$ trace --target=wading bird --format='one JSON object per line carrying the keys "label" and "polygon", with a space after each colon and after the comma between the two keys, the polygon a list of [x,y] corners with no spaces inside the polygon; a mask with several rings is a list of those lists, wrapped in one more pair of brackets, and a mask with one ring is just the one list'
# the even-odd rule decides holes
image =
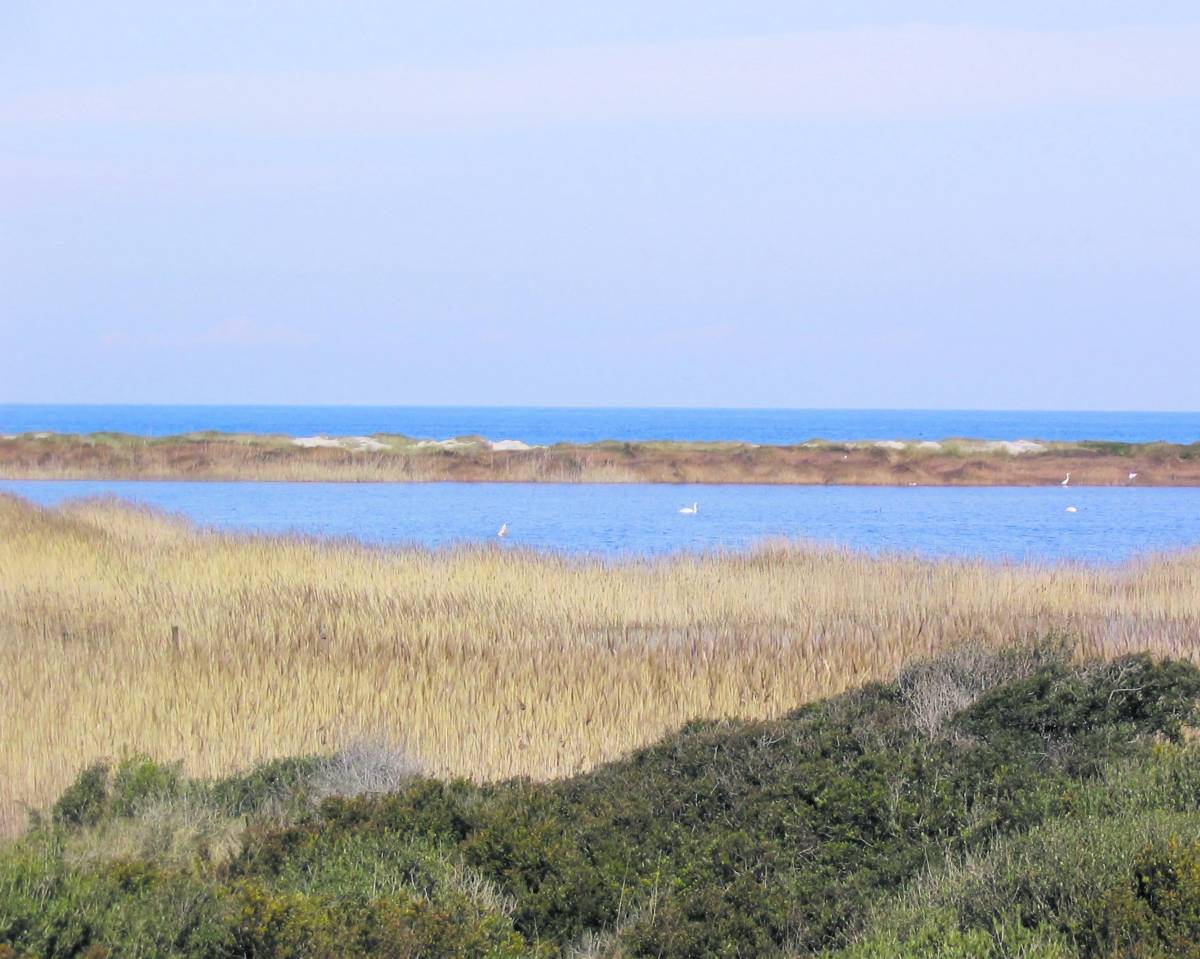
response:
{"label": "wading bird", "polygon": [[1128,475],[1128,480],[1131,482],[1135,480],[1139,474],[1136,472],[1130,472]]}
{"label": "wading bird", "polygon": [[508,528],[507,523],[503,523],[498,531],[497,536],[501,538],[507,537],[508,533]]}
{"label": "wading bird", "polygon": [[1065,479],[1059,484],[1064,487],[1068,486],[1070,481],[1070,473],[1068,472]]}
{"label": "wading bird", "polygon": [[698,513],[698,503],[694,503],[689,507],[684,507],[678,510],[679,514],[694,515]]}

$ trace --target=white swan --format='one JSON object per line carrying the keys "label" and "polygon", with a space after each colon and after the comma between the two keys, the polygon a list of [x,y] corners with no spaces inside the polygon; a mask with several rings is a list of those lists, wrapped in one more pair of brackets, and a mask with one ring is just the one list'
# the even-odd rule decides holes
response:
{"label": "white swan", "polygon": [[679,514],[690,515],[694,515],[698,513],[698,503],[694,503],[689,507],[684,507],[678,510]]}
{"label": "white swan", "polygon": [[1069,506],[1066,508],[1066,512],[1071,513],[1075,513],[1079,510],[1074,506]]}
{"label": "white swan", "polygon": [[508,528],[507,523],[503,523],[496,535],[501,538],[507,537],[509,531]]}
{"label": "white swan", "polygon": [[1061,486],[1065,487],[1069,485],[1070,479],[1071,474],[1068,472],[1065,479],[1061,482]]}

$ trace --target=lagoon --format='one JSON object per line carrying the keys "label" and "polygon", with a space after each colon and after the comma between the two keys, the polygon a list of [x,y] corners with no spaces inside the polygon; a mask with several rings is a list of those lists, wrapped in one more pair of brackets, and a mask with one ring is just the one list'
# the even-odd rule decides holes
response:
{"label": "lagoon", "polygon": [[[1089,488],[785,486],[734,485],[438,483],[434,484],[55,481],[0,481],[0,490],[47,506],[73,499],[112,496],[187,517],[198,524],[228,530],[354,538],[370,543],[432,547],[479,543],[609,557],[656,556],[677,551],[741,550],[771,538],[840,545],[869,552],[909,552],[927,556],[1019,561],[1119,562],[1144,554],[1200,546],[1200,488]],[[698,515],[681,515],[678,509],[699,502]],[[500,541],[495,534],[505,522],[511,535]]]}

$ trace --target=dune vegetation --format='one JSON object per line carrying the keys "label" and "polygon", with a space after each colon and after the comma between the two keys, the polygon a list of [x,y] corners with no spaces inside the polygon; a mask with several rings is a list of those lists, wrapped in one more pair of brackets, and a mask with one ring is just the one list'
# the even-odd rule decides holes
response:
{"label": "dune vegetation", "polygon": [[151,438],[117,433],[76,435],[44,433],[0,436],[0,479],[92,479],[398,482],[591,482],[897,485],[1047,485],[1060,483],[1068,471],[1076,485],[1200,486],[1200,443],[1185,446],[1162,443],[987,441],[959,439],[920,442],[888,441],[833,443],[817,440],[784,446],[696,442],[607,442],[530,447],[518,441],[491,442],[476,435],[431,442],[390,434],[349,437],[294,437],[211,433]]}
{"label": "dune vegetation", "polygon": [[239,775],[203,780],[185,777],[177,766],[137,757],[87,767],[20,839],[0,848],[0,957],[59,959],[120,957],[387,959],[597,959],[820,956],[824,959],[1188,959],[1200,955],[1200,756],[1194,743],[1200,694],[1200,668],[1141,656],[1072,665],[1062,645],[1042,643],[991,651],[973,643],[909,665],[889,684],[873,684],[766,721],[697,721],[627,758],[566,779],[482,784],[424,776],[388,747],[353,745],[330,756],[276,761]]}
{"label": "dune vegetation", "polygon": [[1200,650],[1200,554],[1178,554],[1117,567],[996,565],[983,562],[937,562],[776,543],[745,553],[605,562],[482,547],[447,551],[393,550],[343,542],[221,534],[107,500],[45,510],[13,497],[0,497],[0,806],[7,835],[19,831],[28,809],[47,805],[89,763],[140,754],[180,761],[187,776],[218,777],[280,757],[331,753],[364,736],[401,750],[429,774],[487,782],[517,775],[543,779],[575,775],[651,742],[693,719],[771,719],[807,703],[874,681],[890,681],[911,661],[970,640],[989,648],[1060,634],[1079,658],[1106,659],[1141,651],[1193,661]]}

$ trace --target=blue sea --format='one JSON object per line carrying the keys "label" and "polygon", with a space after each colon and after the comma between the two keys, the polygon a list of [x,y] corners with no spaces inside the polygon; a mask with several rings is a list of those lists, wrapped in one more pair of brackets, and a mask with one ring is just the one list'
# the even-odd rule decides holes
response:
{"label": "blue sea", "polygon": [[605,440],[735,440],[761,444],[791,444],[819,438],[833,441],[943,438],[1072,440],[1103,439],[1126,442],[1200,442],[1200,412],[1146,412],[688,409],[481,407],[16,405],[0,405],[0,434],[45,431],[79,433],[110,431],[157,436],[209,430],[281,434],[294,436],[393,433],[434,440],[478,433],[490,439],[514,439],[541,445],[562,442],[584,443]]}

